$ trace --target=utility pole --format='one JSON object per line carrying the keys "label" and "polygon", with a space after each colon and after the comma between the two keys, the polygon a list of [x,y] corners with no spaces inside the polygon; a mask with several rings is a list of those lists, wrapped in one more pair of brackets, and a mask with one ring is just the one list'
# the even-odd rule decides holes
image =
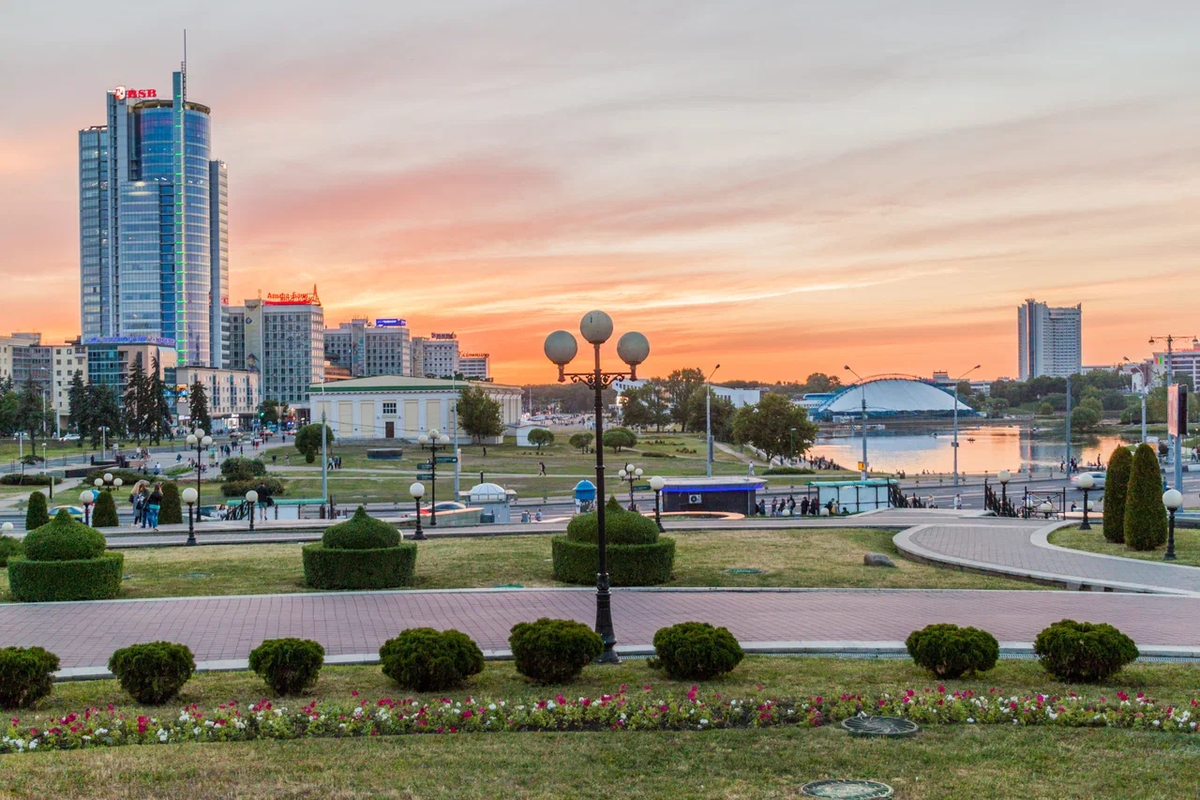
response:
{"label": "utility pole", "polygon": [[1071,407],[1072,400],[1071,387],[1071,377],[1069,374],[1066,378],[1066,455],[1065,462],[1066,474],[1069,479],[1071,472]]}
{"label": "utility pole", "polygon": [[719,362],[709,374],[705,382],[706,396],[706,477],[712,477],[713,455],[713,439],[711,429],[711,378],[719,368]]}
{"label": "utility pole", "polygon": [[[1168,432],[1168,438],[1170,446],[1170,452],[1175,461],[1174,468],[1175,488],[1182,492],[1182,437]],[[1159,340],[1165,340],[1167,344],[1166,375],[1166,386],[1168,390],[1173,381],[1173,342],[1176,337],[1170,334],[1150,336],[1149,343],[1153,344]],[[1195,335],[1192,335],[1192,344],[1194,349],[1200,346],[1200,342]]]}
{"label": "utility pole", "polygon": [[978,369],[982,366],[978,364],[976,366],[961,375],[955,380],[954,391],[953,428],[953,484],[956,488],[959,484],[958,453],[959,444],[958,437],[958,428],[959,382],[973,371]]}

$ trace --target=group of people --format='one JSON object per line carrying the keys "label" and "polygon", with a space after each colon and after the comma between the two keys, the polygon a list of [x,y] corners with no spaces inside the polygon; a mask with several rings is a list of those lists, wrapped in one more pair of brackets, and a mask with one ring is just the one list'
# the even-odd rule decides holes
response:
{"label": "group of people", "polygon": [[328,470],[342,469],[342,460],[341,456],[329,456],[327,459],[327,466]]}
{"label": "group of people", "polygon": [[[821,506],[817,499],[805,496],[798,502],[790,495],[786,498],[773,498],[769,508],[764,499],[760,499],[757,506],[756,513],[761,516],[782,517],[787,512],[786,516],[819,516]],[[836,500],[831,499],[825,505],[830,515],[837,514],[838,505]]]}
{"label": "group of people", "polygon": [[161,482],[151,483],[143,480],[138,482],[132,490],[130,498],[134,513],[134,526],[148,527],[157,532],[160,511],[163,497]]}

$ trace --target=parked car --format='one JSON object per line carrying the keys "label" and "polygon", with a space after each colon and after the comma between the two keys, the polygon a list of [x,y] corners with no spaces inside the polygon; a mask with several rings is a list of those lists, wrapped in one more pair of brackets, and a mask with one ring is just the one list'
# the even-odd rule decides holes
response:
{"label": "parked car", "polygon": [[[467,508],[467,506],[461,502],[451,501],[440,501],[433,506],[440,512],[444,511],[461,510]],[[421,513],[426,515],[430,513],[430,507],[421,507]]]}
{"label": "parked car", "polygon": [[80,507],[74,506],[53,506],[49,511],[49,516],[52,518],[57,515],[58,511],[63,509],[67,510],[70,515],[77,520],[82,521],[84,518],[84,512]]}
{"label": "parked car", "polygon": [[1071,479],[1071,483],[1074,488],[1080,489],[1080,478],[1084,475],[1088,475],[1092,476],[1094,483],[1092,489],[1101,490],[1105,489],[1105,483],[1106,473],[1103,471],[1085,471],[1073,475]]}
{"label": "parked car", "polygon": [[59,442],[64,442],[77,441],[80,439],[80,435],[76,433],[67,433],[59,438]]}

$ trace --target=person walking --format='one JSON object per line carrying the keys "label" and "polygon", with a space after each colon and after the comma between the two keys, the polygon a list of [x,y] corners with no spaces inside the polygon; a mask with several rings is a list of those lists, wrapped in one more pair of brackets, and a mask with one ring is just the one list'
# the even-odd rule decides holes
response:
{"label": "person walking", "polygon": [[961,495],[956,493],[953,502],[953,508],[956,510],[961,510],[963,506]]}
{"label": "person walking", "polygon": [[807,516],[809,511],[809,500],[807,496],[802,498],[800,505],[800,516]]}
{"label": "person walking", "polygon": [[162,487],[161,483],[156,483],[150,492],[147,499],[147,503],[150,525],[155,532],[158,532],[158,519],[162,501]]}
{"label": "person walking", "polygon": [[546,476],[546,469],[544,461],[539,461],[539,471],[538,476]]}

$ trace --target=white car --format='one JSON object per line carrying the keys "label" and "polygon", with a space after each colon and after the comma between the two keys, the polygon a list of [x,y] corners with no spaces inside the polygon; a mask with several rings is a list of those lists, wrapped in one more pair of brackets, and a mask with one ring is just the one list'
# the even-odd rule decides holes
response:
{"label": "white car", "polygon": [[1074,488],[1080,489],[1080,479],[1085,475],[1090,475],[1093,480],[1093,485],[1091,488],[1095,490],[1103,490],[1105,486],[1106,473],[1102,471],[1089,471],[1078,473],[1072,476],[1071,483]]}
{"label": "white car", "polygon": [[59,440],[60,442],[77,441],[80,439],[80,435],[76,433],[69,433],[62,436]]}

